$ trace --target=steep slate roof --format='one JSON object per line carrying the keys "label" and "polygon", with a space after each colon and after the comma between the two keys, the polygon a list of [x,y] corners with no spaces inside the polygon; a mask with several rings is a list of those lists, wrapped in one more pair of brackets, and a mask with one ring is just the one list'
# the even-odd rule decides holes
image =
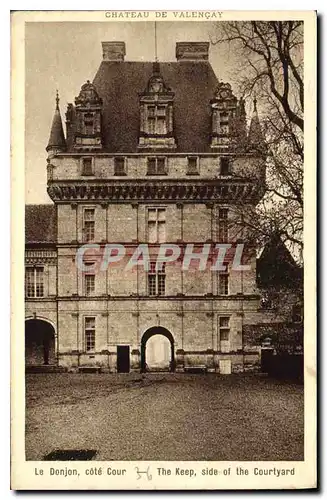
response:
{"label": "steep slate roof", "polygon": [[50,204],[25,205],[25,243],[55,243],[56,241],[57,224],[56,207]]}
{"label": "steep slate roof", "polygon": [[[140,123],[140,115],[139,94],[143,93],[152,74],[154,64],[150,62],[128,62],[102,61],[93,82],[99,95],[103,100],[103,139],[104,149],[111,153],[120,152],[125,153],[137,151]],[[208,61],[181,61],[179,62],[166,62],[160,63],[160,71],[166,85],[175,93],[174,102],[174,131],[177,144],[176,152],[210,152],[211,116],[210,101],[213,97],[218,81]]]}
{"label": "steep slate roof", "polygon": [[48,144],[46,149],[48,150],[52,147],[56,147],[65,148],[66,146],[66,142],[63,130],[62,121],[59,108],[59,98],[57,94],[56,102],[56,106],[54,115],[51,128]]}

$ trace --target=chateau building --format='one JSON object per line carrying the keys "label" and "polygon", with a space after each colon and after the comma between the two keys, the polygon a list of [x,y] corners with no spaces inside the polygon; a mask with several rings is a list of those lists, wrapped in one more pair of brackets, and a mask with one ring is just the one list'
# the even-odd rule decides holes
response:
{"label": "chateau building", "polygon": [[[256,248],[247,245],[246,207],[259,203],[265,191],[265,149],[255,102],[248,127],[244,100],[235,98],[230,84],[219,81],[209,62],[209,42],[180,42],[176,44],[176,62],[125,62],[125,42],[102,42],[103,59],[93,81],[83,84],[78,95],[66,110],[66,134],[63,129],[58,95],[47,148],[47,187],[53,205],[30,205],[26,207],[26,366],[58,366],[68,370],[99,369],[110,372],[142,371],[161,366],[155,360],[159,346],[149,347],[154,338],[164,339],[162,368],[178,371],[205,369],[210,372],[225,373],[244,371],[254,366],[260,355],[260,348],[247,350],[244,345],[243,333],[246,326],[279,321],[273,313],[262,309],[256,279]],[[178,260],[155,265],[161,243],[178,246],[181,251]],[[148,268],[137,264],[131,269],[125,266],[139,245],[148,245],[150,262]],[[99,264],[99,257],[105,254],[108,243],[124,249],[124,256],[103,269]],[[215,270],[216,244],[230,244],[224,262],[225,270]],[[236,243],[242,244],[244,270],[235,269],[232,264]],[[194,254],[189,270],[182,267],[186,248]],[[86,244],[91,244],[85,253],[82,270],[78,264],[78,250]],[[207,253],[207,265],[202,267],[198,256]]]}

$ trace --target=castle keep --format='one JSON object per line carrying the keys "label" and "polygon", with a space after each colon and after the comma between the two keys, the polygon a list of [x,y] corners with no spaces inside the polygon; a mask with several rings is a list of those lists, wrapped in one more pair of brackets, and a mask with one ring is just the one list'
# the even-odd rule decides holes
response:
{"label": "castle keep", "polygon": [[[209,62],[209,42],[180,42],[176,44],[176,62],[125,62],[125,42],[102,42],[103,59],[93,80],[83,84],[74,102],[68,105],[66,113],[66,130],[64,134],[58,95],[47,148],[47,187],[53,205],[30,205],[26,207],[26,365],[55,365],[72,370],[95,368],[111,372],[123,372],[162,369],[178,371],[204,369],[210,372],[227,373],[243,371],[256,364],[259,353],[254,350],[248,352],[243,344],[243,332],[246,325],[272,321],[270,314],[260,312],[260,298],[256,284],[256,249],[247,243],[247,228],[242,216],[248,206],[258,204],[265,191],[265,153],[256,104],[248,125],[244,100],[236,98],[230,84],[219,81]],[[225,271],[211,271],[213,255],[208,255],[208,265],[203,271],[198,264],[183,271],[181,258],[158,269],[154,264],[161,243],[180,245],[181,251],[192,243],[194,253],[203,251],[203,244],[244,244],[243,258],[250,268],[243,271],[233,269],[227,253]],[[104,248],[107,243],[124,245],[127,256],[101,272],[97,266],[97,248]],[[126,260],[139,244],[149,244],[150,264],[147,270],[138,265],[131,271],[126,270]],[[85,253],[85,270],[79,269],[75,262],[78,249],[87,242],[98,246]],[[153,342],[158,338],[164,341],[160,345]]]}

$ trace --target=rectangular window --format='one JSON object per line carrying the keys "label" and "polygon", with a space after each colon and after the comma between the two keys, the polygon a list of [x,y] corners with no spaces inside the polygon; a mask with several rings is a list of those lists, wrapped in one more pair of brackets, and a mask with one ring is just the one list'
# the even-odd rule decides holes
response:
{"label": "rectangular window", "polygon": [[27,267],[25,270],[25,291],[26,297],[33,298],[38,298],[44,296],[44,267]]}
{"label": "rectangular window", "polygon": [[86,317],[85,320],[85,351],[87,352],[94,351],[95,349],[95,317]]}
{"label": "rectangular window", "polygon": [[229,158],[226,158],[224,157],[220,159],[220,174],[224,176],[231,174],[230,173],[230,162]]}
{"label": "rectangular window", "polygon": [[148,112],[147,123],[148,121],[148,133],[152,135],[164,135],[167,133],[166,118],[166,106],[162,106],[158,105],[159,106],[148,106],[147,110]]}
{"label": "rectangular window", "polygon": [[220,208],[218,214],[218,239],[220,243],[227,242],[228,240],[228,209],[226,208]]}
{"label": "rectangular window", "polygon": [[218,274],[218,294],[221,295],[228,295],[229,293],[229,274],[228,269],[225,271],[219,271]]}
{"label": "rectangular window", "polygon": [[155,106],[148,106],[148,117],[151,118],[155,117]]}
{"label": "rectangular window", "polygon": [[116,157],[114,160],[114,175],[117,176],[122,176],[126,175],[125,160],[125,158],[123,157]]}
{"label": "rectangular window", "polygon": [[219,320],[219,329],[220,341],[223,342],[229,342],[230,338],[230,318],[228,317],[220,317]]}
{"label": "rectangular window", "polygon": [[157,109],[157,116],[161,117],[165,117],[166,115],[166,106],[162,106],[158,105],[156,109]]}
{"label": "rectangular window", "polygon": [[156,133],[159,135],[165,135],[166,133],[166,118],[161,116],[158,116],[157,119],[156,128]]}
{"label": "rectangular window", "polygon": [[161,269],[156,270],[156,261],[151,261],[148,273],[148,296],[165,296],[165,277],[166,279],[165,270],[165,263],[162,263]]}
{"label": "rectangular window", "polygon": [[88,135],[92,135],[94,132],[94,125],[93,120],[85,120],[85,134]]}
{"label": "rectangular window", "polygon": [[166,158],[164,157],[149,157],[147,161],[148,161],[147,166],[147,175],[167,175],[166,162]]}
{"label": "rectangular window", "polygon": [[162,243],[166,241],[166,230],[165,226],[166,222],[166,212],[165,208],[148,208],[148,239],[150,243]]}
{"label": "rectangular window", "polygon": [[165,175],[166,173],[166,162],[164,157],[159,157],[155,160],[157,160],[157,175]]}
{"label": "rectangular window", "polygon": [[187,175],[197,175],[199,174],[198,163],[198,158],[196,157],[188,157],[188,162]]}
{"label": "rectangular window", "polygon": [[228,135],[229,131],[229,113],[227,112],[221,112],[220,115],[220,133],[223,134]]}
{"label": "rectangular window", "polygon": [[93,135],[94,133],[94,118],[93,114],[89,113],[88,113],[84,115],[84,119],[85,135]]}
{"label": "rectangular window", "polygon": [[82,175],[85,176],[91,176],[93,175],[93,171],[92,158],[83,158],[82,161]]}
{"label": "rectangular window", "polygon": [[150,135],[154,135],[155,133],[155,118],[149,116],[148,121],[148,132]]}
{"label": "rectangular window", "polygon": [[[95,276],[96,275],[91,272],[86,271],[86,273],[84,276],[84,287],[85,295],[88,296],[94,294],[95,290]],[[94,263],[84,263],[84,266],[87,267],[89,266],[93,268]]]}
{"label": "rectangular window", "polygon": [[148,158],[148,163],[147,174],[150,175],[155,175],[156,173],[156,158]]}
{"label": "rectangular window", "polygon": [[85,242],[89,242],[94,240],[95,236],[95,209],[84,209],[84,223],[83,227],[84,239]]}

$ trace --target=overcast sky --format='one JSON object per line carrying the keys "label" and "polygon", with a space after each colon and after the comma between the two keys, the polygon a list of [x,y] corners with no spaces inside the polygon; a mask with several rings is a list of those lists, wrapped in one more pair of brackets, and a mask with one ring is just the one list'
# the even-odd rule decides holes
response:
{"label": "overcast sky", "polygon": [[[26,23],[26,49],[25,53],[26,69],[26,115],[25,150],[26,161],[25,168],[26,176],[25,181],[26,203],[51,203],[46,191],[46,148],[55,105],[55,91],[59,89],[61,114],[64,122],[67,103],[72,102],[79,93],[80,87],[88,79],[92,81],[102,59],[101,41],[126,41],[126,60],[141,61],[154,61],[154,22],[84,22],[36,23]],[[209,22],[158,22],[157,27],[157,36],[158,58],[162,61],[175,61],[175,45],[177,41],[208,41],[217,28],[217,23]],[[233,82],[233,69],[235,70],[236,55],[230,52],[224,47],[210,45],[209,59],[219,80]]]}

